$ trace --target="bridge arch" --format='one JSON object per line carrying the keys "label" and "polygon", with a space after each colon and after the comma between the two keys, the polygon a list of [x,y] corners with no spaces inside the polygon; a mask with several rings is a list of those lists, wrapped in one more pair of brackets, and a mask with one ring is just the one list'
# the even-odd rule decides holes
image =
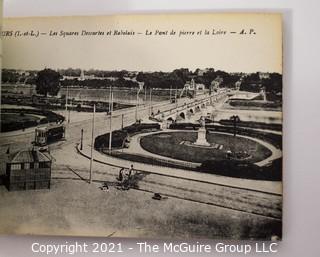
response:
{"label": "bridge arch", "polygon": [[179,115],[179,117],[181,117],[183,119],[187,118],[186,117],[185,113],[183,112],[182,111]]}

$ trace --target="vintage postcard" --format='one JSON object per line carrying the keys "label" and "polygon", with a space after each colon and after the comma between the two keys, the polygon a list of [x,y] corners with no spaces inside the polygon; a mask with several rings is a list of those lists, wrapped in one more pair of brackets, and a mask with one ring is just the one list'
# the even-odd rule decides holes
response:
{"label": "vintage postcard", "polygon": [[241,239],[278,240],[282,238],[282,16],[276,13],[215,13],[211,14],[168,14],[74,17],[8,18],[3,20],[2,33],[2,48],[0,163],[0,234],[21,234],[183,239],[199,238],[208,239]]}

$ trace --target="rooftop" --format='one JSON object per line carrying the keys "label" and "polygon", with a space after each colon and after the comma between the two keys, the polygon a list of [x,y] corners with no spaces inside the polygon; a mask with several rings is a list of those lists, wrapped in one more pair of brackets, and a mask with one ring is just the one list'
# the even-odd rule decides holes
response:
{"label": "rooftop", "polygon": [[13,163],[24,163],[31,162],[29,163],[36,162],[44,162],[51,161],[51,159],[49,155],[35,150],[22,150],[18,152],[11,155],[9,159],[10,162]]}

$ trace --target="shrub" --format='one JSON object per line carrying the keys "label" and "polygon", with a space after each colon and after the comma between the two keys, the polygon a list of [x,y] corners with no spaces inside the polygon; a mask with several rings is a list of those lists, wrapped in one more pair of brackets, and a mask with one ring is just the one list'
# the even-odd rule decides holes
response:
{"label": "shrub", "polygon": [[271,102],[253,101],[241,100],[230,100],[229,103],[231,106],[238,107],[249,107],[266,108],[279,108],[281,107],[281,103]]}
{"label": "shrub", "polygon": [[190,130],[194,130],[200,127],[200,125],[199,124],[189,123],[172,123],[174,124],[170,124],[169,129],[180,129],[185,130],[183,129]]}
{"label": "shrub", "polygon": [[227,160],[215,161],[217,160],[208,160],[202,163],[198,170],[207,173],[220,175],[233,177],[250,179],[261,180],[282,181],[282,158],[274,160],[269,166],[260,167],[254,164],[245,161]]}
{"label": "shrub", "polygon": [[136,133],[139,132],[149,130],[156,130],[160,129],[160,125],[157,123],[136,123],[129,126],[123,128],[123,130],[127,132],[127,133],[131,135]]}
{"label": "shrub", "polygon": [[[64,121],[65,118],[61,115],[55,113],[51,111],[46,110],[34,109],[8,109],[6,108],[1,110],[3,114],[4,113],[19,113],[20,116],[23,117],[27,114],[32,114],[36,115],[45,116],[45,118],[41,119],[39,123],[44,124],[50,122],[54,122],[56,123]],[[2,122],[1,125],[1,131],[4,132],[12,131],[36,126],[38,125],[38,121],[34,120],[28,120],[26,121],[22,121]],[[20,114],[23,113],[23,115]]]}
{"label": "shrub", "polygon": [[[124,143],[128,136],[128,134],[126,131],[118,130],[117,130],[112,132],[112,148],[118,148],[123,147]],[[95,149],[99,150],[103,150],[108,148],[109,146],[109,141],[110,133],[106,133],[95,138],[94,147]]]}
{"label": "shrub", "polygon": [[[247,127],[251,128],[268,129],[280,131],[282,130],[282,124],[271,124],[259,122],[247,121],[240,121],[238,122],[237,123],[237,127]],[[231,120],[223,119],[219,121],[220,124],[228,126],[233,126],[233,121]]]}
{"label": "shrub", "polygon": [[[247,128],[238,127],[237,126],[236,131],[237,134],[251,137],[260,139],[268,142],[280,149],[282,149],[282,135],[280,135],[272,133],[262,131],[254,130]],[[192,130],[195,130],[201,126],[199,124],[187,123],[174,123],[169,126],[170,129]],[[232,126],[224,126],[206,125],[207,130],[212,130],[218,132],[230,133],[233,134],[234,132],[234,127]]]}
{"label": "shrub", "polygon": [[[137,123],[126,127],[121,130],[117,130],[112,132],[112,148],[120,148],[124,147],[125,142],[129,136],[136,134],[140,132],[144,132],[149,131],[156,130],[160,129],[160,125],[156,123],[148,124],[141,123]],[[107,133],[96,137],[94,145],[94,148],[98,150],[103,150],[109,147],[109,133]]]}

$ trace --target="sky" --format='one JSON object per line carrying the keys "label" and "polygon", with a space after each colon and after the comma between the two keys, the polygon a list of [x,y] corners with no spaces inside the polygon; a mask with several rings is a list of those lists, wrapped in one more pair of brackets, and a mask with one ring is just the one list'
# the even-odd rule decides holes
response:
{"label": "sky", "polygon": [[[8,18],[4,20],[3,31],[13,31],[13,36],[3,38],[3,68],[7,68],[27,70],[39,70],[45,68],[61,69],[70,68],[112,70],[151,71],[171,71],[178,68],[188,68],[192,70],[207,68],[219,69],[229,72],[277,72],[282,73],[282,25],[281,16],[276,14],[224,14],[152,15],[137,15],[78,17],[23,18]],[[89,32],[101,31],[105,34],[101,36],[81,36],[83,30]],[[32,31],[42,33],[46,33],[38,37],[14,35]],[[114,35],[114,30],[134,32],[134,35]],[[59,36],[68,32],[78,32],[79,36]],[[246,36],[239,33],[243,30],[247,32]],[[251,28],[256,34],[248,34]],[[160,35],[156,33],[157,30],[165,33]],[[209,31],[209,35],[205,35],[205,30]],[[176,33],[170,36],[172,30]]]}

